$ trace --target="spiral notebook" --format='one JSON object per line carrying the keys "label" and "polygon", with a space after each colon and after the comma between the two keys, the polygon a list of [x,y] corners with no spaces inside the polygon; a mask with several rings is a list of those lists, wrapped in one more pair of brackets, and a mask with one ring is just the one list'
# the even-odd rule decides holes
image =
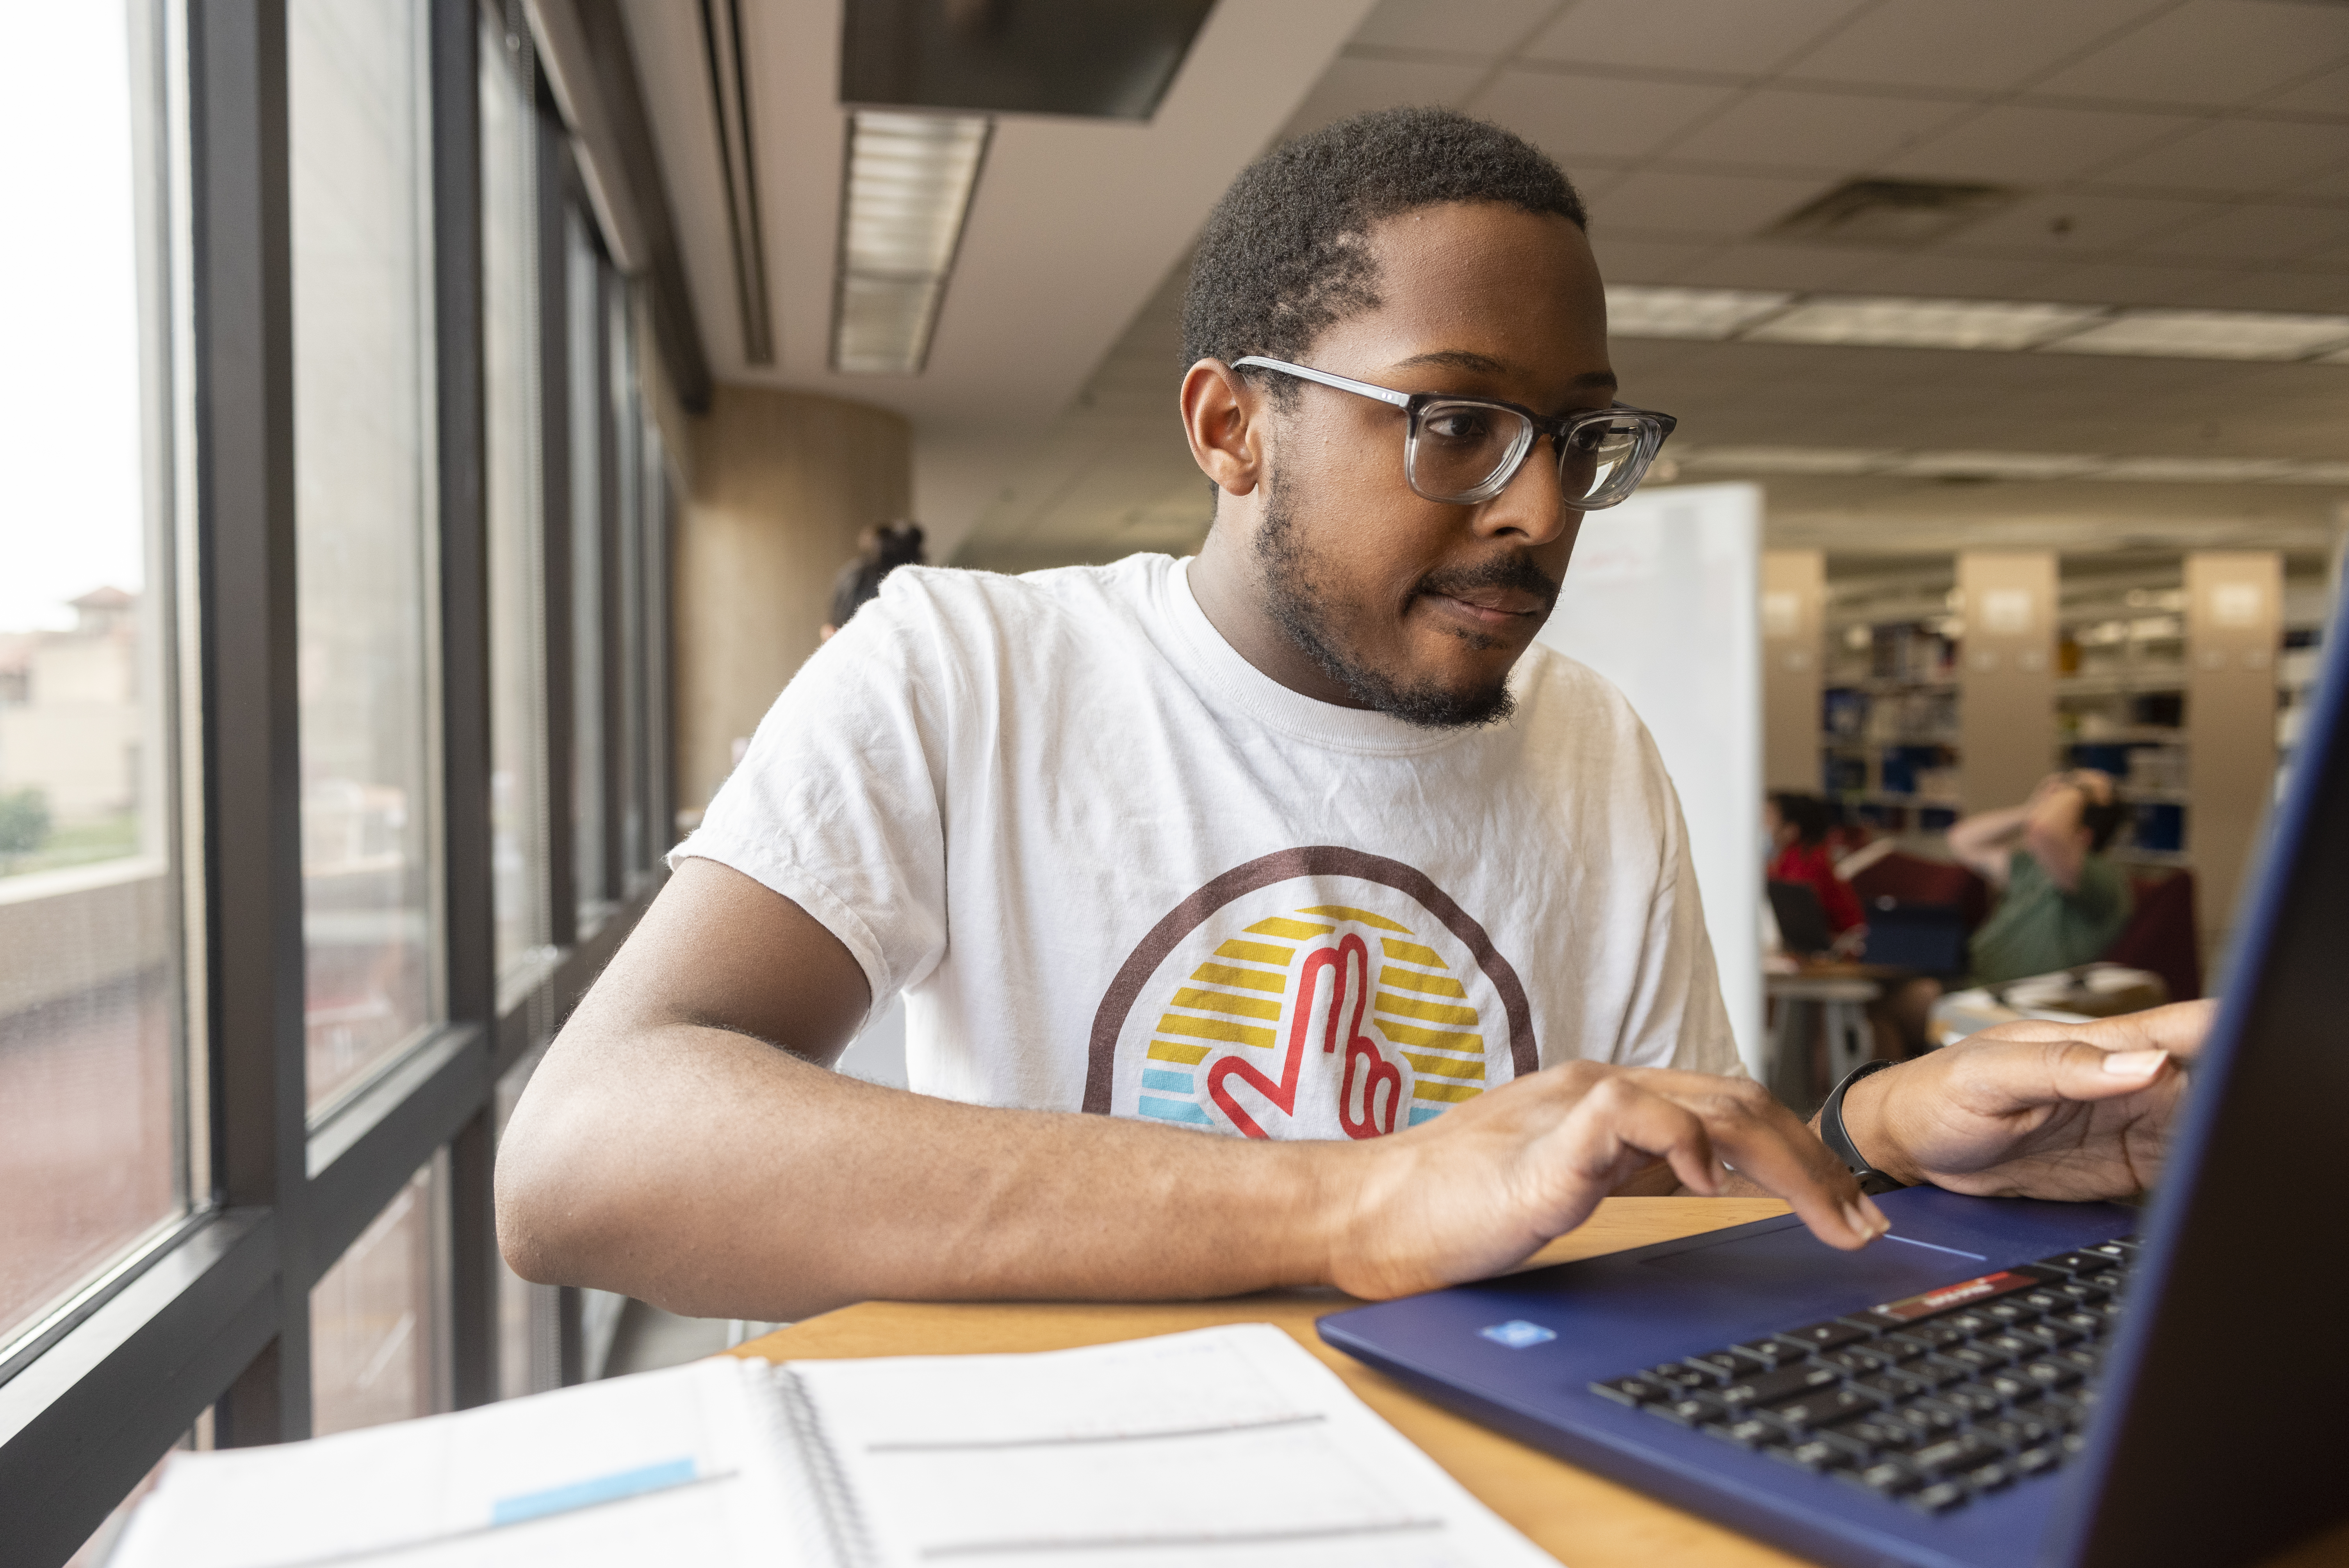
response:
{"label": "spiral notebook", "polygon": [[1081,1349],[1028,1354],[768,1363],[721,1358],[441,1417],[275,1448],[178,1456],[128,1531],[113,1568],[298,1568],[350,1563],[421,1568],[542,1563],[570,1567],[657,1561],[855,1568],[967,1563],[978,1568],[1138,1568],[1146,1564],[1267,1565],[1542,1563],[1550,1562],[1361,1403],[1330,1369],[1278,1327],[1240,1325]]}

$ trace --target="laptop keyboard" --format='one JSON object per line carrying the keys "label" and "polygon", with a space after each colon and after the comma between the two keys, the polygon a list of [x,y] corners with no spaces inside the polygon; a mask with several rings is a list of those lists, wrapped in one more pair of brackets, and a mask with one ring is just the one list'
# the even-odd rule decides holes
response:
{"label": "laptop keyboard", "polygon": [[2026,1477],[2053,1470],[2083,1449],[2085,1427],[2096,1401],[2095,1379],[2137,1243],[2124,1237],[1951,1284],[1847,1315],[1728,1346],[1588,1386],[1604,1398],[1934,1514]]}

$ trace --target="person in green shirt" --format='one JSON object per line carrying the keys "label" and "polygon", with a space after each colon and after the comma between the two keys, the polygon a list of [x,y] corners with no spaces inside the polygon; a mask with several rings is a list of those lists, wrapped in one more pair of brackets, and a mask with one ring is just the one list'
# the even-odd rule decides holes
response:
{"label": "person in green shirt", "polygon": [[2099,770],[2078,769],[2048,776],[2022,806],[1971,815],[1952,825],[1948,839],[1952,854],[2002,891],[1994,912],[1971,939],[1971,960],[1976,982],[1992,985],[2084,965],[2100,957],[2122,934],[2130,917],[2132,900],[2127,877],[2105,853],[2125,816],[2111,778]]}

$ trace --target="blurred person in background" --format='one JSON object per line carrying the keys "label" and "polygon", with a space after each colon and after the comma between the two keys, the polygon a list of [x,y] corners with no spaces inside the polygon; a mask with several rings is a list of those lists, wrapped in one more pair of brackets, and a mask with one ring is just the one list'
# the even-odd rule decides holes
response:
{"label": "blurred person in background", "polygon": [[926,564],[924,530],[912,521],[901,520],[867,528],[859,534],[857,556],[842,568],[833,583],[827,622],[820,629],[820,640],[827,641],[846,624],[860,607],[878,595],[883,580],[897,566]]}
{"label": "blurred person in background", "polygon": [[1793,792],[1775,792],[1764,800],[1764,821],[1773,848],[1765,872],[1770,881],[1801,883],[1814,888],[1838,950],[1846,947],[1846,936],[1862,928],[1865,916],[1858,898],[1849,882],[1838,874],[1827,841],[1831,823],[1829,809],[1818,797]]}
{"label": "blurred person in background", "polygon": [[2117,940],[2128,924],[2133,901],[2128,878],[2106,853],[2127,815],[2110,776],[2092,769],[2050,774],[2021,806],[1970,815],[1950,828],[1948,841],[1953,856],[1985,878],[2000,894],[1993,912],[1970,941],[1975,981],[1992,985],[2094,962]]}

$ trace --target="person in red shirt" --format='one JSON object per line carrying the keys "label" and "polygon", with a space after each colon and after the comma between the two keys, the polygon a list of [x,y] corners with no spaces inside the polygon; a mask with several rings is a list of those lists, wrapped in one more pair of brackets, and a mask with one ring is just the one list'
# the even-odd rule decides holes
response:
{"label": "person in red shirt", "polygon": [[1826,805],[1816,797],[1789,792],[1772,794],[1764,803],[1764,824],[1775,848],[1765,873],[1770,880],[1803,883],[1816,890],[1831,934],[1838,938],[1865,922],[1861,903],[1851,885],[1837,873],[1826,841],[1830,822]]}

